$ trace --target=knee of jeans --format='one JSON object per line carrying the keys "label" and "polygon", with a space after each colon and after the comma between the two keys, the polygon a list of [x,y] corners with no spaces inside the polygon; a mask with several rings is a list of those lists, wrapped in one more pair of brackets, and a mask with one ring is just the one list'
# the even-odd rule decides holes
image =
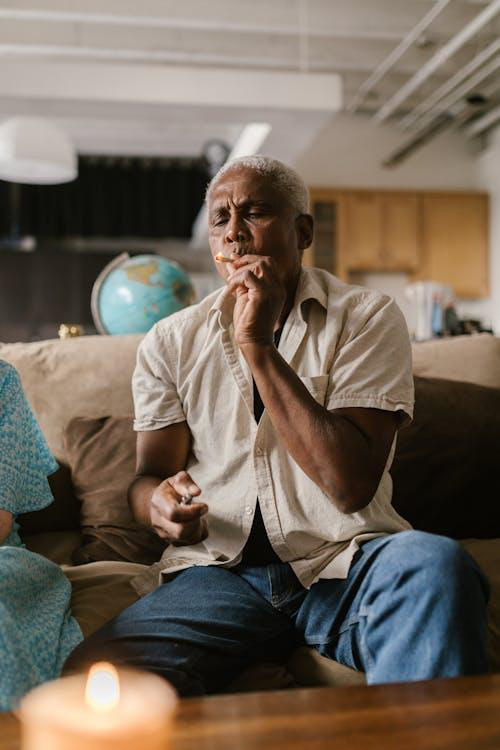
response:
{"label": "knee of jeans", "polygon": [[484,574],[469,553],[455,540],[442,536],[414,530],[400,533],[398,558],[418,563],[419,568],[427,572],[430,580],[437,586],[441,585],[450,593],[453,589],[453,582],[457,588],[463,591],[468,588],[480,587],[487,602],[489,595],[489,584]]}

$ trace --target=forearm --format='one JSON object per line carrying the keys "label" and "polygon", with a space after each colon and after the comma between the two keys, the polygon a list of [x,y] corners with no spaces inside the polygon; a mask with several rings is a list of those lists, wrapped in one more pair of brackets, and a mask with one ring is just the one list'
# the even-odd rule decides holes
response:
{"label": "forearm", "polygon": [[273,346],[244,345],[242,349],[251,369],[258,389],[269,417],[287,451],[302,469],[335,503],[342,512],[351,513],[367,505],[376,489],[370,482],[370,447],[367,438],[357,426],[346,418],[330,413],[314,399],[300,379]]}
{"label": "forearm", "polygon": [[173,476],[184,469],[188,459],[190,440],[190,433],[186,422],[180,422],[158,430],[137,433],[137,446],[136,477],[130,486],[128,493],[128,500],[131,511],[136,521],[145,526],[152,527],[151,517],[152,499],[153,494],[159,485],[168,477]]}
{"label": "forearm", "polygon": [[133,516],[136,521],[143,526],[152,527],[151,516],[151,500],[153,493],[163,480],[161,478],[149,475],[137,476],[130,486],[128,492],[128,502]]}

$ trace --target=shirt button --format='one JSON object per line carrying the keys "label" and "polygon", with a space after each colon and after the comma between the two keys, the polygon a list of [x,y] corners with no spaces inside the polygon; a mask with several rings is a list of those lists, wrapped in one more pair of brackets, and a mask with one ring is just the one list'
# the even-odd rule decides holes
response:
{"label": "shirt button", "polygon": [[261,447],[256,447],[255,452],[255,453],[257,456],[261,456],[263,455],[263,451]]}
{"label": "shirt button", "polygon": [[247,515],[252,515],[253,513],[253,508],[250,506],[246,506],[245,511]]}

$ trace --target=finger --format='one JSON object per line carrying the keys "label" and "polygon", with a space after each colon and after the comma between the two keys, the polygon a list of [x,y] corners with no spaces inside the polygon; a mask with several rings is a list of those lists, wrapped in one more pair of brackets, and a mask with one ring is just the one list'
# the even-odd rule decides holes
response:
{"label": "finger", "polygon": [[236,262],[232,264],[235,269],[230,275],[230,279],[231,281],[236,279],[247,270],[251,270],[257,278],[267,278],[271,281],[274,275],[272,266],[269,258],[260,256],[252,256],[255,261],[237,266]]}
{"label": "finger", "polygon": [[197,519],[208,512],[208,506],[204,503],[192,503],[188,505],[181,504],[182,496],[181,497],[166,480],[155,492],[153,499],[153,507],[155,511],[159,516],[167,521],[186,523]]}
{"label": "finger", "polygon": [[168,513],[165,516],[167,520],[173,523],[185,525],[192,523],[198,522],[200,518],[208,513],[208,506],[205,504],[197,503],[193,503],[190,505],[183,505],[179,503],[170,508]]}
{"label": "finger", "polygon": [[255,275],[254,269],[245,269],[234,274],[228,282],[228,289],[229,293],[234,293],[240,288],[249,289],[264,290],[267,286],[265,281]]}
{"label": "finger", "polygon": [[269,262],[270,258],[269,256],[265,256],[253,254],[248,254],[241,256],[236,253],[232,252],[230,256],[233,267],[239,268],[248,265],[252,263],[265,262]]}
{"label": "finger", "polygon": [[201,537],[201,532],[207,529],[207,521],[203,518],[199,518],[195,520],[184,523],[179,523],[173,522],[162,516],[157,516],[154,520],[153,527],[158,535],[170,541],[180,540],[188,541],[191,543]]}
{"label": "finger", "polygon": [[189,495],[196,497],[201,494],[201,490],[186,471],[181,471],[172,477],[169,477],[167,481],[181,497]]}

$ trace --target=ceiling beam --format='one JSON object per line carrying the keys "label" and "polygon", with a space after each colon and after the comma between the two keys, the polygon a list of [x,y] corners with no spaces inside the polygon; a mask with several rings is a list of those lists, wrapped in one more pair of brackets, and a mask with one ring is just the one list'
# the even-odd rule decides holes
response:
{"label": "ceiling beam", "polygon": [[[108,60],[120,62],[138,62],[187,64],[199,66],[235,66],[241,68],[247,67],[254,69],[292,71],[297,72],[299,65],[298,56],[286,57],[252,56],[219,52],[197,52],[191,50],[118,48],[90,46],[80,46],[53,44],[9,43],[0,42],[0,58],[65,58],[83,60]],[[370,60],[363,61],[360,56],[355,62],[336,59],[330,61],[314,59],[310,57],[308,61],[308,71],[328,73],[365,73],[373,68]],[[412,75],[414,68],[403,70],[397,72]]]}
{"label": "ceiling beam", "polygon": [[[93,25],[125,26],[199,31],[299,37],[301,33],[300,24],[288,25],[268,25],[212,19],[175,18],[166,16],[130,15],[111,13],[94,13],[57,10],[8,8],[0,7],[0,19],[23,21],[38,21],[58,23],[79,23]],[[393,31],[382,28],[367,28],[343,27],[337,25],[333,27],[307,27],[307,37],[315,38],[399,41],[405,34],[405,30]]]}
{"label": "ceiling beam", "polygon": [[297,73],[284,71],[236,70],[213,67],[200,68],[177,66],[162,66],[97,64],[69,62],[62,66],[56,62],[39,62],[35,65],[19,61],[0,65],[0,97],[41,99],[48,98],[78,101],[111,102],[122,102],[190,105],[194,106],[287,109],[298,111],[336,112],[342,108],[342,92],[340,75],[328,73]]}

